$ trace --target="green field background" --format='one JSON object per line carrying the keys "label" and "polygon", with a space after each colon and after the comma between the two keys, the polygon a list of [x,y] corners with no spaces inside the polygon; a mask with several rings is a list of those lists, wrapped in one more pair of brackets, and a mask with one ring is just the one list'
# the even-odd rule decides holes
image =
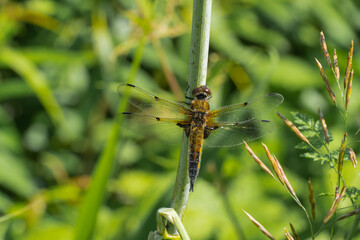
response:
{"label": "green field background", "polygon": [[[154,137],[123,132],[125,125],[115,123],[119,110],[126,104],[117,92],[118,85],[129,81],[160,97],[183,102],[189,73],[189,65],[192,0],[135,0],[88,1],[74,0],[40,0],[18,1],[2,0],[0,5],[0,238],[12,240],[67,239],[146,239],[150,231],[156,230],[156,212],[158,208],[170,206],[180,152],[181,144],[165,144],[161,142],[162,133]],[[320,31],[324,31],[330,55],[336,47],[342,81],[350,43],[354,39],[354,55],[353,59],[354,79],[347,124],[349,146],[359,153],[360,104],[359,63],[360,3],[355,0],[213,0],[207,84],[213,92],[212,107],[238,103],[272,92],[282,93],[285,102],[276,109],[290,120],[294,119],[291,112],[303,112],[317,120],[320,106],[334,139],[332,149],[338,148],[344,132],[344,119],[330,99],[315,62],[315,57],[321,62],[337,95],[337,85],[320,46]],[[241,145],[234,148],[204,148],[200,173],[189,199],[183,223],[192,239],[266,239],[242,211],[247,211],[278,239],[284,239],[284,227],[290,229],[289,223],[293,224],[301,239],[312,239],[306,216],[283,187],[260,168]],[[261,143],[265,143],[280,162],[301,202],[309,210],[307,181],[311,178],[316,197],[316,217],[313,224],[316,233],[320,229],[323,220],[332,203],[336,180],[328,164],[301,157],[303,151],[294,147],[301,141],[272,111],[264,117],[274,122],[276,127],[272,133],[249,144],[256,154],[270,167]],[[322,230],[316,240],[343,239],[354,221],[354,217],[335,223],[332,219]],[[345,161],[343,175],[349,185],[359,187],[360,179],[359,168],[353,168],[350,161]],[[352,210],[350,202],[344,200],[339,207],[338,217]]]}

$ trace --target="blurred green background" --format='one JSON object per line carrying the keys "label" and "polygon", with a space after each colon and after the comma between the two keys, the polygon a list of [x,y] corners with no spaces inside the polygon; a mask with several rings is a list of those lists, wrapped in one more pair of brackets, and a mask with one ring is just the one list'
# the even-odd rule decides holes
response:
{"label": "blurred green background", "polygon": [[[80,221],[78,217],[91,176],[100,160],[104,160],[111,172],[97,217],[93,239],[146,239],[149,232],[156,229],[155,215],[158,208],[170,205],[181,145],[167,145],[147,136],[123,135],[120,126],[113,125],[121,99],[116,89],[119,84],[128,81],[135,72],[135,84],[161,97],[173,100],[183,100],[188,74],[192,9],[192,0],[87,1],[73,0],[56,1],[46,0],[12,1],[4,0],[0,3],[0,215],[0,239],[71,239]],[[302,111],[317,119],[317,108],[321,107],[330,130],[334,136],[334,149],[341,141],[343,130],[343,118],[331,103],[315,63],[315,56],[322,62],[331,82],[336,86],[319,45],[319,32],[324,30],[330,54],[336,47],[341,73],[343,77],[350,40],[354,40],[354,80],[348,120],[350,146],[358,153],[360,149],[355,134],[360,125],[359,67],[360,2],[355,0],[242,0],[213,0],[208,76],[208,84],[213,93],[212,107],[241,102],[269,92],[280,92],[286,100],[277,110],[291,120],[291,111]],[[310,239],[310,232],[304,214],[282,187],[265,173],[241,146],[229,149],[205,149],[199,177],[189,199],[184,222],[191,239],[261,239],[265,238],[242,212],[243,208],[259,221],[277,238],[283,238],[283,229],[292,223],[302,239]],[[333,193],[335,184],[329,176],[329,167],[300,157],[301,151],[294,148],[299,140],[276,116],[274,112],[266,116],[278,126],[271,134],[250,145],[262,160],[267,163],[260,141],[265,142],[281,163],[301,201],[308,208],[307,180],[312,178],[315,194]],[[317,196],[317,217],[313,228],[318,229],[333,200],[332,196]],[[349,184],[359,186],[359,170],[353,169],[350,162],[345,162],[344,175]],[[334,239],[342,239],[354,219],[350,218],[336,224]],[[330,228],[326,228],[316,239],[330,239]],[[350,204],[345,202],[341,210],[345,214]],[[110,146],[110,154],[103,154],[105,146]],[[135,57],[141,60],[137,69]],[[86,212],[94,209],[81,209]]]}

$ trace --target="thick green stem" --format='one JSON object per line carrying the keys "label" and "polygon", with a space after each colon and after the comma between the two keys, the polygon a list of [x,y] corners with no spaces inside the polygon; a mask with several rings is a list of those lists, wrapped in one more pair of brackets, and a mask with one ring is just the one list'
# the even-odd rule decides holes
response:
{"label": "thick green stem", "polygon": [[[189,77],[186,95],[188,97],[192,97],[191,93],[194,88],[201,85],[206,85],[206,75],[207,71],[208,55],[210,32],[211,8],[212,0],[194,0],[193,9],[192,31],[191,36],[190,61],[189,66]],[[188,139],[184,133],[182,147],[174,190],[171,206],[177,213],[182,220],[183,218],[189,196],[190,184],[188,173]],[[175,234],[176,230],[172,225],[168,232]]]}
{"label": "thick green stem", "polygon": [[193,9],[192,29],[191,36],[190,60],[189,65],[189,78],[188,83],[187,96],[191,96],[191,91],[197,86],[206,85],[206,79],[208,58],[208,54],[210,34],[211,10],[212,0],[194,0]]}

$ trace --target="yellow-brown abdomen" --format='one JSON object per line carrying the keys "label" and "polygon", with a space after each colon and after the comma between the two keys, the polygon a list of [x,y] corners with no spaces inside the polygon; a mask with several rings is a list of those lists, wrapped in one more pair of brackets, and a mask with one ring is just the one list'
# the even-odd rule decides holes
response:
{"label": "yellow-brown abdomen", "polygon": [[204,134],[202,133],[204,132],[203,128],[199,127],[195,127],[191,132],[189,138],[190,136],[189,145],[189,169],[190,187],[190,191],[193,191],[193,187],[199,171],[201,159],[202,150],[203,138]]}
{"label": "yellow-brown abdomen", "polygon": [[189,169],[190,187],[190,191],[193,191],[193,187],[199,171],[201,159],[202,150],[204,135],[204,131],[206,124],[206,115],[209,110],[209,103],[206,101],[198,100],[194,100],[191,107],[194,114],[192,118],[190,129],[189,140]]}

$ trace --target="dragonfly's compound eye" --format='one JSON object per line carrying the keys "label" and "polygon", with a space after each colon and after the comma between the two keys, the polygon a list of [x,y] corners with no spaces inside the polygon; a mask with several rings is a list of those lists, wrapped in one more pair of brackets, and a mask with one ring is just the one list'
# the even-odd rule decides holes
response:
{"label": "dragonfly's compound eye", "polygon": [[193,92],[192,92],[195,97],[199,100],[210,99],[212,95],[210,89],[205,85],[201,85],[203,86],[200,86],[194,89]]}

